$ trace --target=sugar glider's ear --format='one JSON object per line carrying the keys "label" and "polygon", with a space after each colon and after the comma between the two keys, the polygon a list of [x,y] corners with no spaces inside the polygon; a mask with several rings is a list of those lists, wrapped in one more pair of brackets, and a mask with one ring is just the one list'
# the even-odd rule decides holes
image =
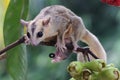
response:
{"label": "sugar glider's ear", "polygon": [[22,25],[28,27],[29,22],[22,19],[20,21]]}
{"label": "sugar glider's ear", "polygon": [[49,17],[45,19],[43,19],[42,24],[43,26],[48,25],[48,24],[50,21],[50,17]]}

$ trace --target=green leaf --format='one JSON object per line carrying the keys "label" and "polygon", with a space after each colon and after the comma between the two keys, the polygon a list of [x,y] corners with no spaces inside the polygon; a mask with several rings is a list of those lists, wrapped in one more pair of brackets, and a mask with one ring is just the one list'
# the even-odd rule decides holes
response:
{"label": "green leaf", "polygon": [[[7,11],[6,14],[4,24],[4,28],[3,33],[4,31],[4,38],[5,44],[6,46],[11,43],[15,41],[21,37],[22,35],[23,37],[23,28],[21,24],[20,25],[20,20],[21,18],[25,19],[27,17],[28,9],[28,0],[11,0]],[[26,80],[27,76],[26,77],[27,71],[27,60],[26,49],[25,45],[20,45],[12,49],[7,52],[7,67],[8,73],[12,76],[13,80]]]}

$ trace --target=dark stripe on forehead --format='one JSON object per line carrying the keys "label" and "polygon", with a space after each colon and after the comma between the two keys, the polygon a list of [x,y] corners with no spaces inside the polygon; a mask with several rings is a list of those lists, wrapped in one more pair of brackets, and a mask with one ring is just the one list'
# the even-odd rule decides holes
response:
{"label": "dark stripe on forehead", "polygon": [[33,28],[31,29],[32,33],[33,34],[35,30],[35,28]]}
{"label": "dark stripe on forehead", "polygon": [[33,34],[36,28],[36,26],[34,22],[31,26],[31,28],[32,34]]}

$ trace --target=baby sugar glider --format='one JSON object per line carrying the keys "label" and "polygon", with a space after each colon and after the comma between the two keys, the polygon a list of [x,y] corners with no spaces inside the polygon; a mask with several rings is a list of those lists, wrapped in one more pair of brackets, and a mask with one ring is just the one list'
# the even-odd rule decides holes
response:
{"label": "baby sugar glider", "polygon": [[[92,52],[98,57],[106,61],[106,53],[104,49],[99,41],[96,36],[91,33],[91,32],[87,30],[81,18],[81,17],[78,16],[69,9],[66,8],[66,7],[59,5],[51,5],[53,6],[49,6],[41,10],[39,14],[32,20],[31,21],[27,21],[21,20],[21,23],[25,26],[27,27],[27,34],[25,34],[25,39],[26,39],[25,43],[27,44],[31,44],[36,46],[37,45],[41,42],[43,41],[45,42],[49,41],[49,39],[53,36],[57,36],[57,41],[55,45],[57,52],[56,50],[55,57],[52,61],[54,62],[58,62],[64,59],[65,55],[66,54],[64,54],[67,48],[66,48],[65,44],[71,42],[72,42],[73,46],[74,46],[74,50],[76,50],[78,46],[79,47],[77,43],[79,40],[86,43],[89,47]],[[78,54],[79,57],[78,59],[82,59],[81,56],[79,56],[81,54]]]}

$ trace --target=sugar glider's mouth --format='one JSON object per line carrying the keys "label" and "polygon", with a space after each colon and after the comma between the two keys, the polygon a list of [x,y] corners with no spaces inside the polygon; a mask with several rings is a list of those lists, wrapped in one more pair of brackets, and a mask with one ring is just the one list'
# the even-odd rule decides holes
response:
{"label": "sugar glider's mouth", "polygon": [[34,40],[31,40],[31,44],[34,46],[36,46],[40,44]]}
{"label": "sugar glider's mouth", "polygon": [[66,59],[66,55],[63,54],[65,53],[59,53],[61,52],[57,51],[53,54],[55,55],[52,59],[52,61],[53,63],[62,61],[62,60]]}
{"label": "sugar glider's mouth", "polygon": [[52,63],[61,62],[63,60],[67,59],[72,52],[73,51],[70,51],[66,49],[66,50],[63,51],[65,52],[61,52],[57,50],[55,53],[54,52],[52,56],[51,54],[52,58],[52,62],[51,60]]}

